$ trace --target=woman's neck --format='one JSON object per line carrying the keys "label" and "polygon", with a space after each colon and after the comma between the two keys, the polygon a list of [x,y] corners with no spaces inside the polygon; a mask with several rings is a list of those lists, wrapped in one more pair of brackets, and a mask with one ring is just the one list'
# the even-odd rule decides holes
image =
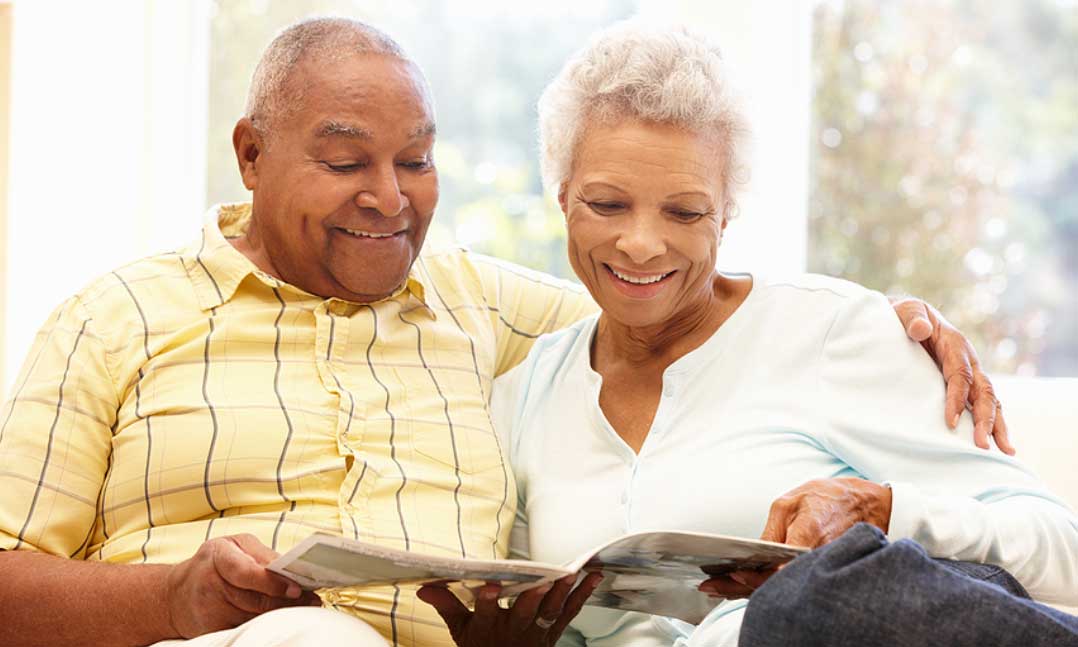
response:
{"label": "woman's neck", "polygon": [[600,316],[592,356],[592,366],[597,369],[614,364],[627,364],[636,368],[654,368],[660,371],[706,342],[741,304],[751,290],[752,278],[727,277],[715,272],[707,289],[703,289],[697,297],[688,302],[667,320],[656,325],[641,327],[627,326],[604,314]]}

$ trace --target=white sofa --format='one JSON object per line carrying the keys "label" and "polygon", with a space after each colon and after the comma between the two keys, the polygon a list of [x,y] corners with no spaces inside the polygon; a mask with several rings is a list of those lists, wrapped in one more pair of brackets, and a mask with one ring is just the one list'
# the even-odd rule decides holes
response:
{"label": "white sofa", "polygon": [[[999,398],[1003,405],[1012,441],[1017,449],[1017,457],[1034,470],[1046,483],[1051,490],[1065,500],[1073,510],[1078,511],[1078,379],[1035,379],[1011,377],[998,377],[993,379]],[[1078,608],[1059,607],[1077,616]]]}

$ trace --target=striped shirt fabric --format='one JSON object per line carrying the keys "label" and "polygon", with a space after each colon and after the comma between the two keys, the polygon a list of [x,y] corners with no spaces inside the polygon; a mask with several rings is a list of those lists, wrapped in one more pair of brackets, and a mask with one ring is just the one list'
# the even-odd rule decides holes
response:
{"label": "striped shirt fabric", "polygon": [[[487,410],[492,380],[522,361],[537,335],[566,326],[596,310],[579,286],[458,249],[422,253],[401,291],[377,303],[359,304],[312,295],[261,272],[226,240],[241,235],[250,219],[250,206],[242,203],[211,209],[200,239],[183,250],[141,260],[101,277],[59,307],[39,332],[0,416],[0,550],[38,550],[70,558],[120,563],[174,563],[190,557],[204,541],[215,536],[249,533],[281,553],[318,530],[418,552],[482,558],[504,558],[517,499],[512,474]],[[441,619],[408,588],[323,591],[326,603],[353,612],[377,628],[394,645],[452,645]]]}

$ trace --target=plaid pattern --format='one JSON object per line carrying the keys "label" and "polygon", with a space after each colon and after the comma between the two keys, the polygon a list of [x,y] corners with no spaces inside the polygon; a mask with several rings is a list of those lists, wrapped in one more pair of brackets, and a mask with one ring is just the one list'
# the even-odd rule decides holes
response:
{"label": "plaid pattern", "polygon": [[[179,252],[144,259],[101,278],[59,307],[40,331],[0,417],[0,549],[32,549],[67,557],[120,563],[175,562],[188,558],[209,537],[248,532],[282,553],[316,530],[338,533],[399,548],[439,554],[485,558],[503,557],[515,510],[515,484],[487,410],[491,380],[522,360],[537,335],[563,326],[595,310],[579,287],[460,250],[425,253],[416,263],[404,289],[383,301],[364,305],[313,296],[260,272],[225,239],[242,234],[250,215],[248,204],[215,208],[198,242]],[[409,590],[327,591],[327,602],[354,610],[396,645],[452,645],[440,619]]]}

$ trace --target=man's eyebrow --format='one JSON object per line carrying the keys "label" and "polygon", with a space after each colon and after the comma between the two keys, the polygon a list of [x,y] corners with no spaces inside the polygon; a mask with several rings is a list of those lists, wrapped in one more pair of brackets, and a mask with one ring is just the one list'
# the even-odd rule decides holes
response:
{"label": "man's eyebrow", "polygon": [[316,136],[322,138],[340,136],[362,139],[367,140],[373,139],[373,135],[370,131],[363,128],[331,120],[322,123],[316,130]]}
{"label": "man's eyebrow", "polygon": [[409,134],[409,139],[417,139],[425,137],[434,136],[436,133],[436,127],[433,122],[429,122],[412,130]]}

